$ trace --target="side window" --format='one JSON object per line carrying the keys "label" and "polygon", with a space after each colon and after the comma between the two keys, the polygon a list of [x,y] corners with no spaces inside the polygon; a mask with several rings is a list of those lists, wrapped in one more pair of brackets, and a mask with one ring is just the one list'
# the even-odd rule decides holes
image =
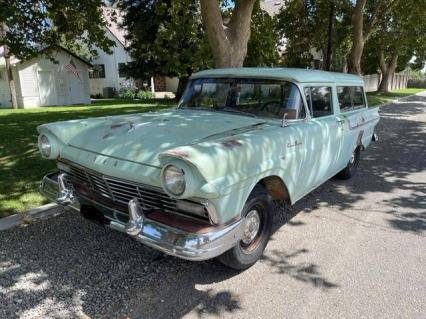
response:
{"label": "side window", "polygon": [[358,87],[354,87],[353,100],[353,107],[356,109],[365,108],[366,106],[364,99],[364,92],[363,87],[359,86]]}
{"label": "side window", "polygon": [[127,70],[127,63],[118,63],[118,73],[120,78],[126,78],[128,77]]}
{"label": "side window", "polygon": [[356,109],[365,108],[364,92],[361,86],[356,87],[354,86],[342,86],[337,88],[337,92],[339,103],[340,111],[344,112]]}
{"label": "side window", "polygon": [[312,87],[308,88],[305,88],[305,94],[312,116],[312,117],[316,118],[331,115],[333,112],[331,103],[332,99],[331,92],[331,87]]}
{"label": "side window", "polygon": [[282,92],[283,98],[283,105],[282,116],[287,113],[286,119],[302,119],[306,118],[306,113],[301,94],[298,88],[295,84],[289,82],[282,85],[283,94]]}

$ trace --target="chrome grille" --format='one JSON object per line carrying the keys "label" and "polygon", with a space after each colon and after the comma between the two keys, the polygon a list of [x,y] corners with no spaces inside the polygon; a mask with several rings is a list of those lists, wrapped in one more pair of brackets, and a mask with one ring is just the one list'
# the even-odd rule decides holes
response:
{"label": "chrome grille", "polygon": [[127,207],[128,203],[131,199],[138,198],[144,209],[149,210],[159,209],[163,211],[195,218],[200,220],[207,221],[209,220],[207,212],[201,204],[186,200],[178,200],[198,205],[203,213],[201,215],[182,210],[177,207],[177,201],[166,194],[162,189],[146,185],[138,184],[105,176],[99,173],[77,166],[66,163],[69,168],[66,173],[69,181],[76,189],[76,184],[83,184],[94,195],[100,200],[103,199],[110,201],[123,207],[123,210],[127,212]]}

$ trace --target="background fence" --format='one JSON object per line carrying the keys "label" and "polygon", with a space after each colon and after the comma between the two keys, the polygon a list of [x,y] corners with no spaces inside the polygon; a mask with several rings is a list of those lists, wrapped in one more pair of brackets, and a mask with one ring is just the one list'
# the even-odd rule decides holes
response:
{"label": "background fence", "polygon": [[[363,77],[365,85],[365,88],[366,92],[372,92],[377,91],[381,80],[381,74],[373,74],[369,75],[364,75]],[[394,90],[407,88],[408,79],[408,75],[404,74],[399,74],[395,73],[391,81],[390,82],[390,90]]]}
{"label": "background fence", "polygon": [[411,88],[426,88],[426,80],[421,80],[409,79],[408,82],[408,87]]}

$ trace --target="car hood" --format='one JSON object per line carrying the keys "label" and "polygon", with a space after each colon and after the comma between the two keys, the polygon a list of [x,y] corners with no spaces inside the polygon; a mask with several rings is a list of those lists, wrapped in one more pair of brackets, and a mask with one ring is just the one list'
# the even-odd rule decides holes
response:
{"label": "car hood", "polygon": [[176,109],[167,111],[97,118],[52,123],[39,126],[40,133],[46,130],[54,134],[65,145],[94,153],[116,158],[160,167],[158,155],[163,152],[180,146],[191,145],[201,142],[225,137],[250,131],[264,124],[264,120],[229,113],[182,109]]}

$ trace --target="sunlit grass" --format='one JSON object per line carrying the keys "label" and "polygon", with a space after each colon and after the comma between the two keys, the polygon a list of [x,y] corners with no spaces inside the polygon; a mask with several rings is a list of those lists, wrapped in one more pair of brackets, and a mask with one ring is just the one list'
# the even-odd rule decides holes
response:
{"label": "sunlit grass", "polygon": [[137,113],[163,109],[174,105],[172,101],[163,100],[137,101],[107,100],[109,101],[97,101],[91,105],[50,107],[21,110],[0,109],[0,217],[24,211],[47,202],[38,192],[39,183],[44,174],[54,168],[54,162],[42,159],[38,153],[37,144],[37,134],[36,127],[41,124],[58,121],[94,117],[132,113]]}
{"label": "sunlit grass", "polygon": [[409,88],[405,89],[395,90],[388,93],[373,92],[367,93],[368,102],[370,106],[374,106],[382,104],[388,103],[395,99],[408,96],[413,95],[420,92],[425,91],[425,89]]}

